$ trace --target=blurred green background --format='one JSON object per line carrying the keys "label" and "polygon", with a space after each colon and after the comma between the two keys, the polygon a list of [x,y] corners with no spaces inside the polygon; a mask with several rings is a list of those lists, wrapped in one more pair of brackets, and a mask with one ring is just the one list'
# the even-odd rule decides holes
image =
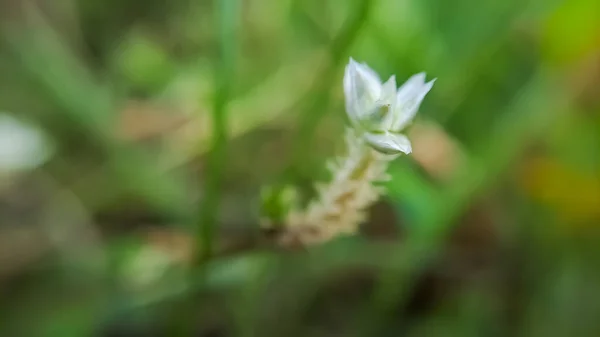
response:
{"label": "blurred green background", "polygon": [[[477,1],[473,0],[210,0],[123,0],[1,1],[0,15],[0,336],[600,336],[600,3],[596,0]],[[304,199],[314,196],[313,184],[329,177],[324,164],[342,149],[345,124],[342,77],[349,56],[367,63],[385,78],[395,73],[399,83],[421,70],[437,80],[408,134],[415,152],[392,163],[386,196],[373,208],[360,236],[339,239],[304,251],[281,251],[260,227],[261,191],[296,186]]]}

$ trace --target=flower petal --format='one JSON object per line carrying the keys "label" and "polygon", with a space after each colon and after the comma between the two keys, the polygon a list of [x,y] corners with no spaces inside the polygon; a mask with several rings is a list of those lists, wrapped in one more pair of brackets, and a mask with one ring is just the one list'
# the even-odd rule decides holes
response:
{"label": "flower petal", "polygon": [[381,81],[378,75],[370,68],[365,64],[359,64],[351,58],[345,70],[344,79],[344,88],[346,108],[348,114],[353,124],[357,125],[366,114],[373,109],[374,103],[378,100],[381,93],[382,87]]}
{"label": "flower petal", "polygon": [[[364,91],[374,99],[378,99],[381,93],[382,82],[378,74],[365,63],[358,63],[351,58],[350,63],[353,67],[359,79],[356,84],[358,89],[364,89]],[[359,96],[361,93],[359,90]]]}
{"label": "flower petal", "polygon": [[387,154],[396,154],[403,153],[408,154],[412,152],[412,147],[410,142],[407,137],[401,134],[395,134],[386,132],[384,133],[366,133],[364,136],[366,142],[372,147],[376,150],[382,153]]}
{"label": "flower petal", "polygon": [[391,124],[392,118],[393,105],[395,100],[396,88],[395,76],[391,76],[389,80],[382,85],[381,97],[372,104],[365,108],[361,114],[361,123],[364,128],[369,131],[376,131],[381,132],[388,131]]}
{"label": "flower petal", "polygon": [[390,103],[390,104],[395,100],[394,97],[396,93],[396,80],[394,75],[392,75],[382,86],[380,97],[379,99],[384,102],[386,103]]}
{"label": "flower petal", "polygon": [[381,93],[382,82],[376,72],[365,64],[359,64],[351,58],[348,66],[350,69],[350,73],[353,78],[353,86],[359,99],[364,98],[373,102],[378,99]]}
{"label": "flower petal", "polygon": [[358,99],[354,83],[355,83],[356,73],[355,67],[352,63],[352,58],[350,62],[346,67],[343,81],[345,100],[346,111],[353,125],[357,125],[359,121],[359,114]]}
{"label": "flower petal", "polygon": [[435,79],[429,82],[425,83],[425,73],[419,73],[408,79],[399,89],[396,98],[396,103],[394,113],[394,120],[389,130],[396,132],[400,132],[415,116],[425,96],[431,89],[435,81]]}
{"label": "flower petal", "polygon": [[387,107],[387,112],[382,118],[378,130],[385,131],[389,131],[395,118],[394,114],[396,103],[396,83],[395,76],[391,76],[389,80],[383,84],[382,89],[381,97],[379,101],[380,105]]}

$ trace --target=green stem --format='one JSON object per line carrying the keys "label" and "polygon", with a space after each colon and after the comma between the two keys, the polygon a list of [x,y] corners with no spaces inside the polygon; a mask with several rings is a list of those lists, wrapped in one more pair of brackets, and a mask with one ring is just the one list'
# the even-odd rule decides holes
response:
{"label": "green stem", "polygon": [[336,73],[339,66],[345,59],[344,57],[357,37],[368,18],[369,13],[376,0],[362,0],[356,8],[340,32],[331,43],[330,48],[330,60],[323,74],[308,95],[316,92],[316,97],[310,101],[304,113],[305,117],[301,120],[298,134],[293,152],[294,156],[289,169],[293,173],[298,165],[306,160],[307,155],[311,149],[310,140],[318,123],[325,114],[329,101],[330,88],[332,87],[334,80],[338,80]]}
{"label": "green stem", "polygon": [[213,243],[213,239],[217,225],[217,218],[222,186],[222,173],[226,163],[227,117],[227,104],[231,95],[231,85],[233,78],[233,68],[236,42],[235,27],[237,20],[238,0],[220,0],[216,5],[217,29],[219,33],[219,53],[217,61],[215,76],[215,96],[213,110],[212,146],[208,157],[208,172],[206,178],[206,187],[203,202],[200,208],[199,223],[196,237],[197,249],[197,261],[203,261],[211,255]]}

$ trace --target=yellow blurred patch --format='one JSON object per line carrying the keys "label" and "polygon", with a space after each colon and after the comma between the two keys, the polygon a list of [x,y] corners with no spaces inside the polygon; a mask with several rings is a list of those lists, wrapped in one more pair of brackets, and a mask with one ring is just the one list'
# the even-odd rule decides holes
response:
{"label": "yellow blurred patch", "polygon": [[584,222],[600,218],[600,179],[594,175],[583,173],[547,158],[537,158],[528,162],[520,177],[522,185],[529,196],[550,206],[567,222]]}
{"label": "yellow blurred patch", "polygon": [[600,48],[600,1],[594,0],[571,0],[565,2],[552,13],[543,25],[542,38],[542,50],[545,58],[551,62],[561,65],[566,65],[576,62],[587,55],[594,50]]}

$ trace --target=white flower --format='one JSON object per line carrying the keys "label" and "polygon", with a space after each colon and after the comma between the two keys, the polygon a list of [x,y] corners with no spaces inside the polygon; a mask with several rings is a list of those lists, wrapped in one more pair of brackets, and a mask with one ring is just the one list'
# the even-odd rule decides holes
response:
{"label": "white flower", "polygon": [[410,141],[400,133],[412,120],[425,96],[431,89],[435,81],[425,82],[425,73],[420,73],[412,76],[401,86],[397,90],[395,76],[391,76],[384,84],[375,72],[365,64],[359,64],[350,57],[350,63],[346,66],[344,78],[344,88],[346,108],[349,117],[354,127],[362,133],[365,141],[375,149],[386,154],[410,153],[412,149]]}
{"label": "white flower", "polygon": [[48,140],[42,132],[34,127],[24,123],[9,115],[0,111],[0,173],[5,172],[21,171],[25,170],[32,169],[42,164],[50,157],[52,150],[49,145]]}

